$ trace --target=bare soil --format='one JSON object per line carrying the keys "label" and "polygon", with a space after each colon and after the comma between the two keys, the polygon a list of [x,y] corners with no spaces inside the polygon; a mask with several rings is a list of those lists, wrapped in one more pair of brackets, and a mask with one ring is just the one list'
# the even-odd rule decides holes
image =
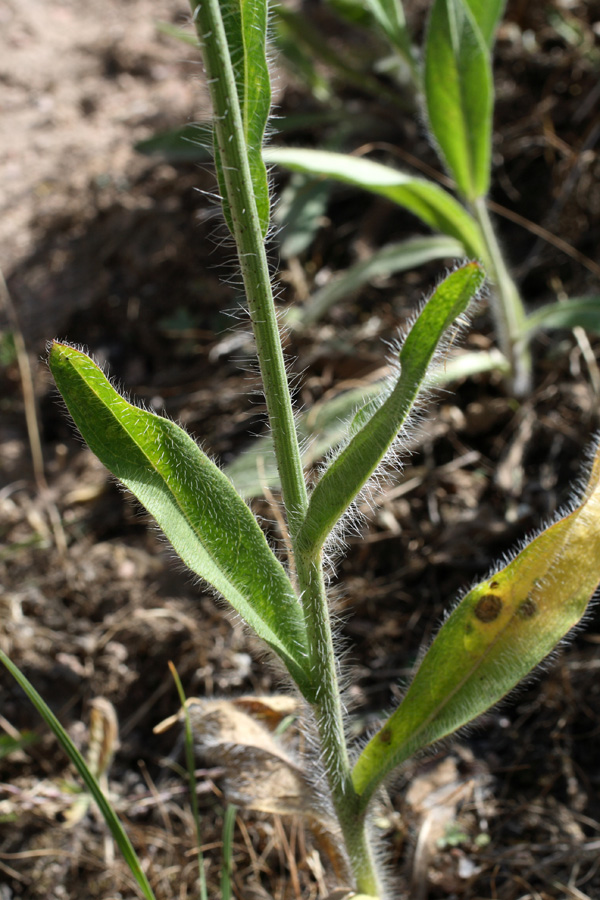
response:
{"label": "bare soil", "polygon": [[[119,746],[108,777],[111,794],[160,898],[198,896],[194,828],[179,766],[183,763],[178,730],[155,736],[153,726],[179,709],[167,662],[173,659],[188,695],[227,698],[279,689],[243,631],[182,569],[163,542],[73,433],[41,361],[46,340],[58,336],[87,345],[133,395],[184,422],[207,450],[227,463],[246,447],[264,419],[254,372],[239,361],[248,349],[230,312],[241,304],[231,252],[206,192],[215,189],[211,170],[192,162],[141,156],[135,142],[208,114],[194,50],[157,32],[156,21],[183,23],[187,6],[178,0],[108,0],[101,4],[5,0],[0,12],[1,263],[28,352],[41,428],[46,491],[32,469],[20,373],[10,336],[16,330],[8,311],[0,337],[0,499],[1,645],[34,683],[83,750],[88,749],[90,712],[99,697],[111,702],[119,719]],[[540,336],[533,348],[536,383],[530,396],[517,402],[497,375],[480,376],[454,386],[431,405],[398,478],[382,489],[362,538],[351,538],[336,592],[353,671],[349,693],[356,735],[364,734],[396,699],[452,597],[567,501],[598,423],[598,338],[566,332]],[[600,619],[593,608],[585,625],[538,677],[470,732],[409,767],[385,797],[375,823],[388,849],[390,878],[400,898],[486,900],[597,900],[600,896]],[[595,0],[511,1],[498,39],[494,201],[509,212],[497,221],[528,307],[566,296],[598,295],[600,232],[599,128],[600,4]],[[9,736],[32,731],[35,742],[3,758],[0,771],[0,898],[132,898],[136,891],[93,809],[73,822],[73,776],[59,748],[7,674],[0,672],[0,725]],[[300,403],[307,408],[341,384],[366,380],[386,361],[382,341],[392,338],[444,268],[435,266],[370,285],[307,332],[289,337],[287,349]],[[335,855],[296,818],[240,811],[234,841],[234,891],[237,898],[325,898],[336,884]],[[415,221],[382,203],[337,190],[315,241],[301,258],[281,261],[281,303],[296,304],[337,269],[389,240],[414,233]],[[337,98],[365,129],[355,128],[347,149],[375,141],[384,159],[437,167],[419,119],[334,79]],[[224,771],[200,758],[198,779],[209,896],[219,897]],[[382,53],[380,46],[334,21],[324,6],[307,2],[304,10],[348,61]],[[312,113],[320,108],[301,83],[282,66],[275,99],[283,113]],[[465,342],[474,349],[493,346],[489,317],[483,308]],[[318,145],[339,137],[329,126],[310,124],[293,139]],[[405,4],[416,29],[422,28],[424,3]],[[266,500],[255,505],[267,521],[276,517]],[[531,228],[530,221],[559,237],[567,247]]]}

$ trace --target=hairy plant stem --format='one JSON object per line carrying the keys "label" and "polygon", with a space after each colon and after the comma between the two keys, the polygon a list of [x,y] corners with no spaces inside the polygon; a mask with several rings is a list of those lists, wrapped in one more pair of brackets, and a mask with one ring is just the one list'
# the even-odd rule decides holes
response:
{"label": "hairy plant stem", "polygon": [[497,301],[491,305],[500,348],[510,364],[513,394],[518,397],[524,397],[531,389],[531,361],[525,336],[525,310],[517,288],[509,273],[492,224],[484,197],[478,197],[472,204],[473,212],[478,222],[487,253],[487,263],[497,296]]}
{"label": "hairy plant stem", "polygon": [[240,266],[246,291],[248,306],[256,343],[270,425],[272,432],[290,533],[293,540],[307,508],[307,494],[271,285],[268,263],[254,196],[241,110],[219,0],[191,0],[192,11],[203,54],[203,58],[214,111],[214,140],[218,143]]}
{"label": "hairy plant stem", "polygon": [[308,637],[309,664],[314,686],[313,705],[334,806],[342,832],[357,889],[376,898],[381,895],[366,831],[365,814],[359,811],[359,799],[353,787],[343,723],[343,715],[329,612],[320,559],[303,557],[297,550],[297,535],[307,509],[307,494],[264,243],[254,196],[241,110],[219,0],[190,0],[204,61],[214,112],[215,139],[218,143],[231,218],[254,333],[292,545],[294,551],[298,586],[302,601]]}
{"label": "hairy plant stem", "polygon": [[339,685],[338,671],[320,554],[318,558],[309,558],[297,552],[296,561],[298,579],[303,588],[303,606],[307,630],[311,672],[318,678],[316,699],[313,704],[325,767],[336,813],[344,839],[357,890],[374,897],[381,897],[381,891],[366,828],[366,810],[362,808],[360,799],[353,786],[343,722],[344,716]]}

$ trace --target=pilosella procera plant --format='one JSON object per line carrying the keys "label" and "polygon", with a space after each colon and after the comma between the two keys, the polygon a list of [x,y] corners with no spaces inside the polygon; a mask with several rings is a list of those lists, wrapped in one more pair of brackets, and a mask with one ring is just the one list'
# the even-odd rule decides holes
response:
{"label": "pilosella procera plant", "polygon": [[[302,696],[319,750],[332,828],[340,835],[347,882],[354,891],[371,898],[391,897],[378,865],[369,819],[379,790],[387,776],[412,755],[453,732],[490,708],[528,674],[581,618],[600,579],[600,451],[595,453],[586,487],[574,508],[528,543],[511,561],[468,592],[445,622],[422,661],[402,703],[364,746],[352,746],[347,739],[340,683],[346,681],[335,647],[324,573],[324,552],[347,512],[391,454],[431,373],[450,327],[460,321],[485,281],[483,266],[477,261],[462,263],[440,283],[414,321],[398,351],[396,373],[384,393],[364,403],[348,421],[346,440],[332,457],[313,488],[305,482],[265,251],[271,204],[261,148],[270,105],[270,84],[265,52],[267,9],[265,0],[191,0],[214,110],[214,154],[225,219],[236,243],[269,416],[290,543],[288,568],[279,561],[247,505],[221,470],[178,425],[124,400],[88,355],[65,343],[53,342],[49,358],[51,371],[76,425],[93,451],[154,517],[185,564],[223,596],[267,648],[293,690]],[[146,897],[153,893],[108,806],[102,809],[125,850]],[[62,732],[61,737],[82,773],[81,761]],[[3,656],[42,710],[43,704]],[[85,776],[90,790],[98,789],[89,771]],[[60,725],[44,714],[60,734]]]}

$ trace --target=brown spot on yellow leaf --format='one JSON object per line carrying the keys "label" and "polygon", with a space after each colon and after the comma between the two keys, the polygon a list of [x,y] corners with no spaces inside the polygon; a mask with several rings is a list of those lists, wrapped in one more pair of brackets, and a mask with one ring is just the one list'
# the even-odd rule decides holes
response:
{"label": "brown spot on yellow leaf", "polygon": [[519,606],[518,613],[521,618],[525,619],[529,619],[536,615],[538,608],[536,603],[531,597],[527,597],[527,599]]}
{"label": "brown spot on yellow leaf", "polygon": [[392,733],[390,729],[386,728],[379,733],[379,739],[381,743],[387,744],[391,742],[392,738]]}
{"label": "brown spot on yellow leaf", "polygon": [[474,611],[475,615],[481,622],[488,623],[493,622],[498,616],[502,610],[503,602],[501,598],[497,595],[489,593],[481,597],[476,606]]}

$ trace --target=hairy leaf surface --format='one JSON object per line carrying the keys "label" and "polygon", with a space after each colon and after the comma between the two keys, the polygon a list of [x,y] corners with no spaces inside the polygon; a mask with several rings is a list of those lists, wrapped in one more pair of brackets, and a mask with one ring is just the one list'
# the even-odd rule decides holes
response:
{"label": "hairy leaf surface", "polygon": [[184,430],[171,421],[131,404],[117,393],[102,372],[87,355],[67,345],[54,341],[48,362],[58,387],[79,430],[93,452],[122,483],[127,486],[158,523],[185,564],[220,592],[254,630],[280,657],[305,695],[311,694],[306,668],[306,639],[301,606],[282,566],[271,551],[255,518],[223,472],[213,463]]}
{"label": "hairy leaf surface", "polygon": [[471,590],[448,618],[425,656],[401,705],[363,750],[353,770],[354,787],[366,800],[388,772],[422,748],[460,728],[494,705],[547,656],[561,639],[581,619],[600,580],[600,451],[597,447],[588,484],[581,501],[574,511],[555,522],[527,545],[507,566]]}
{"label": "hairy leaf surface", "polygon": [[484,272],[477,263],[469,263],[449,275],[439,286],[423,309],[406,338],[399,355],[400,375],[392,391],[382,404],[378,399],[371,401],[356,414],[350,428],[351,440],[322,476],[310,498],[308,510],[298,537],[298,547],[309,555],[315,555],[320,549],[335,525],[356,497],[384,457],[405,421],[421,389],[434,354],[445,331],[466,308],[484,281]]}

